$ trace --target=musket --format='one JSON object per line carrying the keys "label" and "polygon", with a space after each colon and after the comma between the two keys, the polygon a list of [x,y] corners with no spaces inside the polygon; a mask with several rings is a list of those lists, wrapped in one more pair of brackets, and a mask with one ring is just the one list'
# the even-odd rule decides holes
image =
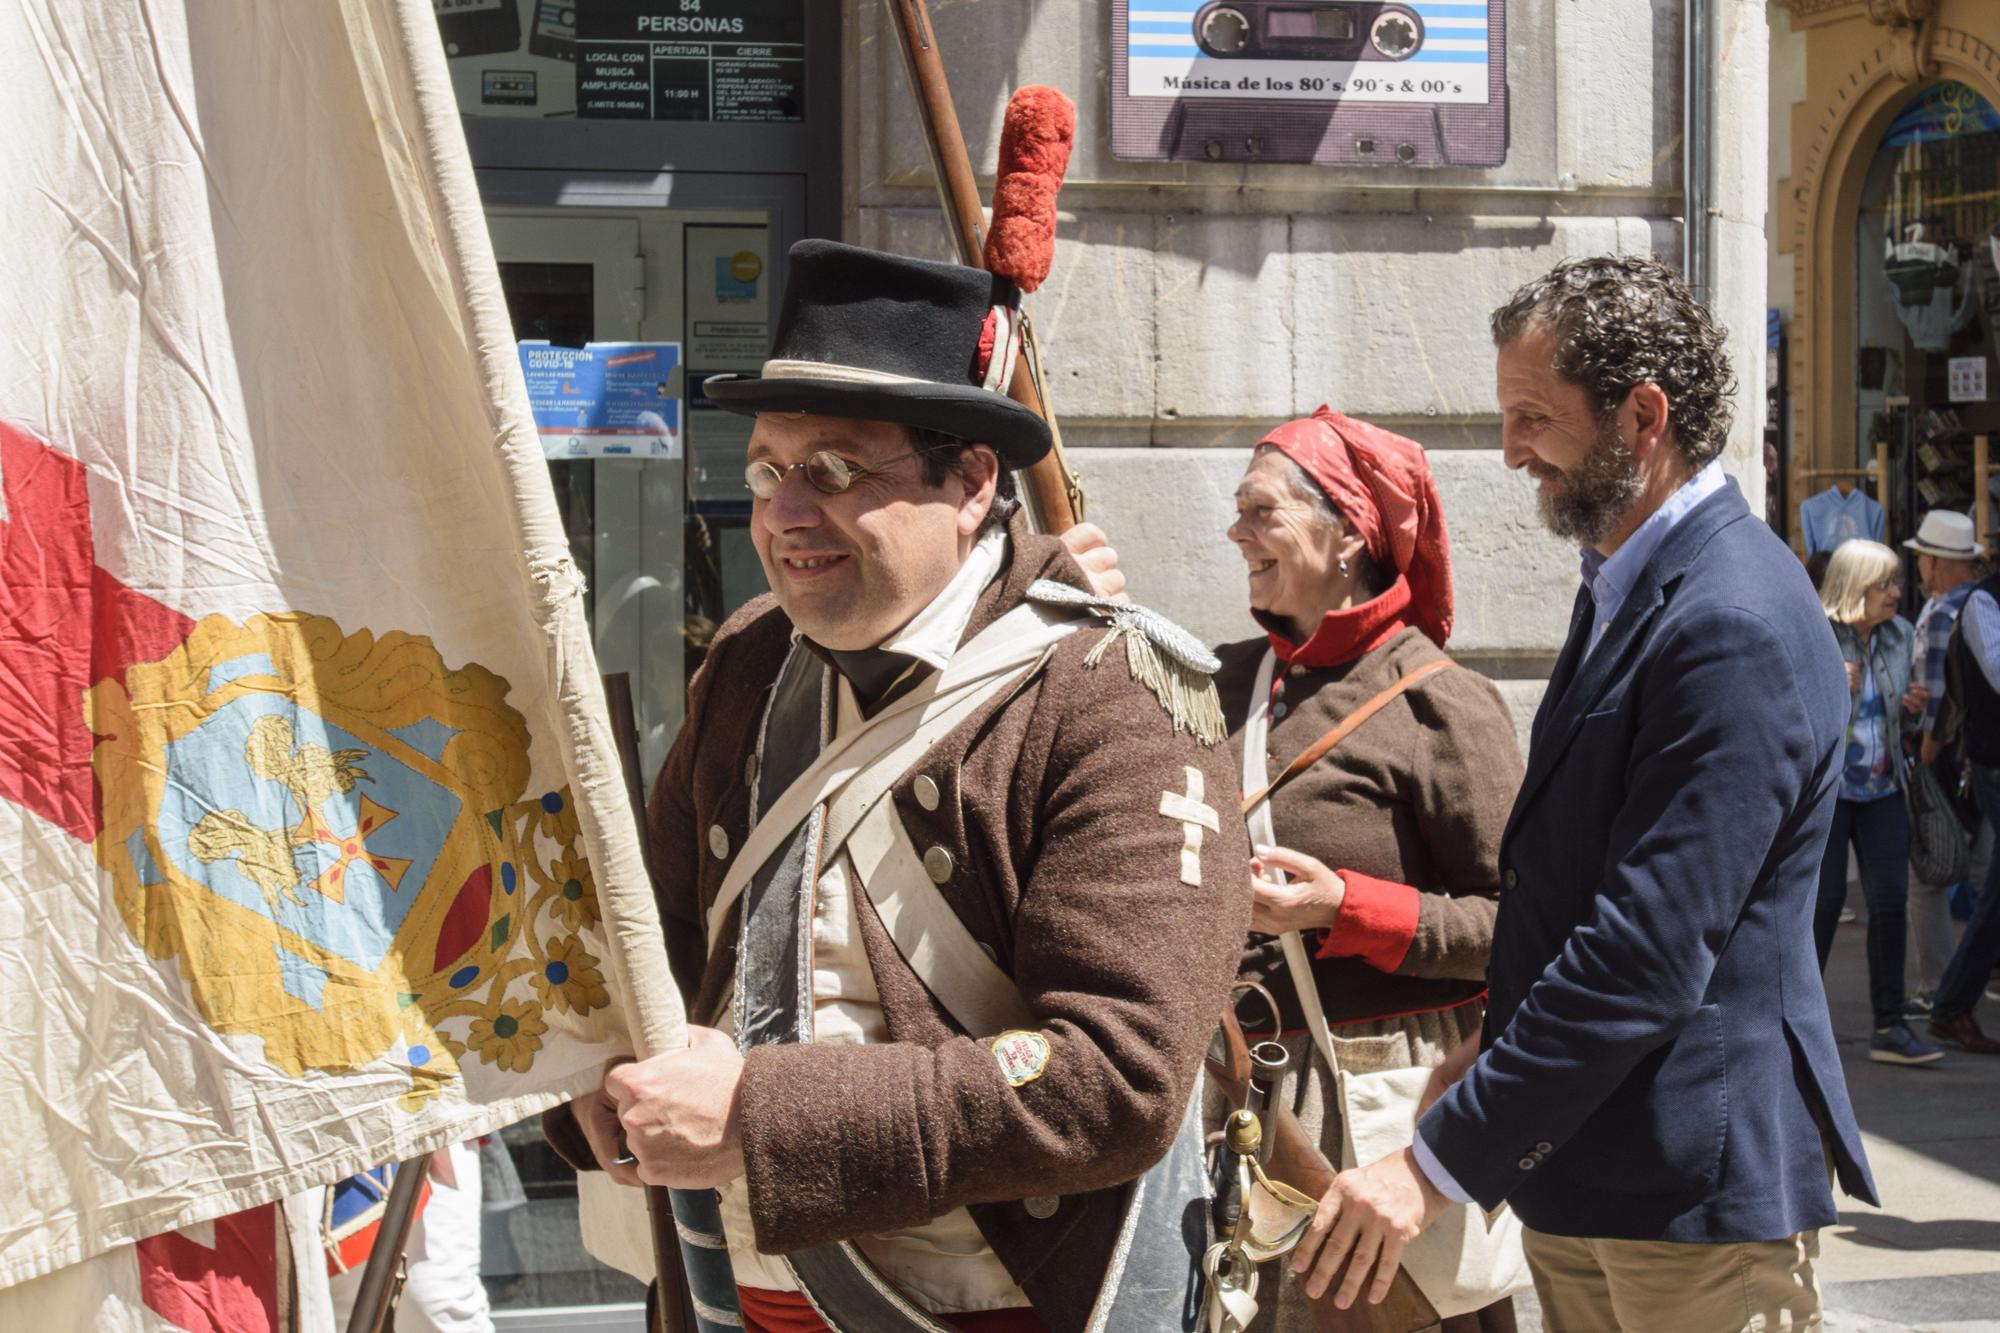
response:
{"label": "musket", "polygon": [[[951,239],[961,264],[989,269],[987,223],[925,0],[887,0]],[[1054,414],[1048,402],[1032,326],[1023,313],[1021,353],[1008,386],[1009,396],[1036,413],[1048,424],[1054,444],[1049,454],[1023,474],[1024,498],[1038,530],[1058,534],[1083,519],[1082,485],[1068,466]],[[1406,1272],[1398,1271],[1388,1300],[1381,1307],[1358,1303],[1353,1312],[1335,1309],[1331,1292],[1311,1306],[1320,1333],[1408,1333],[1437,1327],[1437,1315]],[[1269,1108],[1270,1134],[1262,1155],[1269,1159],[1270,1174],[1317,1198],[1330,1186],[1336,1171],[1283,1102]],[[1250,1090],[1249,1056],[1233,1014],[1225,1011],[1224,1034],[1233,1041],[1231,1078],[1219,1078],[1239,1107]],[[1211,1063],[1211,1076],[1223,1072]]]}
{"label": "musket", "polygon": [[[925,0],[888,0],[944,213],[959,262],[971,267],[990,268],[986,256],[986,219]],[[1057,535],[1083,519],[1084,497],[1080,480],[1068,465],[1055,415],[1048,401],[1033,325],[1023,314],[1022,351],[1007,387],[1009,396],[1044,419],[1054,441],[1049,455],[1021,473],[1023,496],[1036,529]]]}

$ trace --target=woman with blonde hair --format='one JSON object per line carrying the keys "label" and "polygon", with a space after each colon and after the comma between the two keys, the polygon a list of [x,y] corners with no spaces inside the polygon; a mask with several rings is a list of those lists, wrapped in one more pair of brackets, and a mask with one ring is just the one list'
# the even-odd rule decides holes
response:
{"label": "woman with blonde hair", "polygon": [[1901,562],[1891,547],[1857,538],[1834,549],[1819,595],[1844,657],[1852,699],[1834,818],[1822,866],[1814,927],[1820,964],[1824,970],[1845,898],[1850,845],[1858,859],[1867,914],[1866,952],[1873,1023],[1869,1058],[1880,1063],[1911,1065],[1936,1062],[1944,1052],[1916,1037],[1904,1020],[1906,916],[1909,876],[1909,826],[1904,794],[1909,759],[1904,746],[1904,715],[1921,713],[1929,693],[1912,682],[1913,629],[1896,613],[1900,598]]}

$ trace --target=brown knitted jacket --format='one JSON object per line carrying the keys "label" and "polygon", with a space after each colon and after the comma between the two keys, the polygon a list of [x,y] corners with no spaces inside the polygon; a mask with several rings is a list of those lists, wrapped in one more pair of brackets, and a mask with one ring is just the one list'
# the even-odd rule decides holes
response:
{"label": "brown knitted jacket", "polygon": [[[1463,668],[1441,672],[1397,698],[1271,799],[1274,830],[1281,844],[1312,855],[1348,878],[1348,899],[1313,971],[1330,1024],[1445,1008],[1482,994],[1499,889],[1498,848],[1524,770],[1510,717],[1490,681]],[[1411,627],[1353,663],[1326,669],[1282,668],[1284,714],[1271,725],[1266,757],[1267,781],[1329,729],[1403,675],[1445,655],[1421,632]],[[1261,638],[1224,646],[1216,680],[1237,752],[1255,678],[1269,641]],[[1243,956],[1244,977],[1265,982],[1281,1004],[1286,1031],[1304,1024],[1276,938],[1253,934]],[[1266,1010],[1244,1003],[1245,1023],[1269,1028]]]}
{"label": "brown knitted jacket", "polygon": [[[1230,984],[1247,923],[1246,836],[1236,806],[1237,774],[1227,745],[1207,746],[1182,733],[1114,647],[1093,667],[1083,660],[1107,630],[1091,626],[1061,641],[1041,675],[980,709],[899,780],[891,793],[916,849],[945,848],[956,870],[940,888],[960,918],[1013,977],[1052,1050],[1042,1077],[1012,1088],[988,1046],[994,1034],[961,1032],[904,963],[864,894],[856,897],[860,927],[890,1034],[884,1045],[760,1045],[747,1058],[741,1113],[752,1215],[760,1248],[775,1253],[926,1222],[963,1205],[1054,1333],[1083,1329],[1113,1247],[1123,1192],[1171,1143]],[[721,629],[691,687],[687,719],[648,802],[658,895],[672,966],[687,995],[690,1022],[713,1023],[727,1001],[741,907],[730,909],[718,942],[704,939],[704,919],[729,863],[711,854],[709,829],[720,826],[732,852],[748,835],[746,768],[765,701],[790,644],[790,624],[768,596],[745,606]],[[978,603],[966,639],[1018,604],[1036,578],[1089,586],[1057,540],[1030,534],[1016,521],[1009,563]],[[1189,767],[1199,771],[1221,832],[1202,834],[1199,886],[1181,882],[1185,825],[1160,813],[1163,792],[1186,794]],[[577,1151],[573,1127],[554,1119],[550,1136],[568,1157]],[[933,780],[941,796],[930,810],[914,794],[919,775]],[[1052,1216],[1032,1217],[1022,1201],[1058,1198]]]}

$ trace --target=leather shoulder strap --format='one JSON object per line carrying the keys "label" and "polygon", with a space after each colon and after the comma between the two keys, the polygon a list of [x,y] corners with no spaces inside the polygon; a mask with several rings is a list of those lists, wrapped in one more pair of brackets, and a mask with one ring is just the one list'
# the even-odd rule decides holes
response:
{"label": "leather shoulder strap", "polygon": [[1426,664],[1405,675],[1347,716],[1338,724],[1325,733],[1290,763],[1275,780],[1260,790],[1245,796],[1242,811],[1247,815],[1328,753],[1393,700],[1417,684],[1457,665],[1448,658]]}
{"label": "leather shoulder strap", "polygon": [[852,866],[885,929],[910,968],[965,1031],[974,1038],[989,1038],[1014,1029],[1032,1029],[1038,1026],[1014,982],[979,945],[922,865],[892,799],[877,801],[855,827],[846,845]]}

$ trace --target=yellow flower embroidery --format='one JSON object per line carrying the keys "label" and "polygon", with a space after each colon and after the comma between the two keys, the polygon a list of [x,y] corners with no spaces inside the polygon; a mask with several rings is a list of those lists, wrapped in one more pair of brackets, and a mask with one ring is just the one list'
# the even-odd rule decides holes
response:
{"label": "yellow flower embroidery", "polygon": [[590,867],[586,859],[573,850],[567,850],[551,864],[550,876],[558,889],[552,905],[553,914],[563,927],[572,931],[581,931],[596,925],[601,916]]}
{"label": "yellow flower embroidery", "polygon": [[579,838],[579,827],[575,809],[566,787],[563,791],[546,793],[536,804],[538,813],[536,833],[569,852]]}
{"label": "yellow flower embroidery", "polygon": [[585,949],[579,936],[568,936],[551,941],[547,960],[541,972],[531,979],[547,1008],[586,1014],[609,1004],[608,990],[597,959]]}
{"label": "yellow flower embroidery", "polygon": [[517,1073],[527,1073],[541,1044],[540,1038],[548,1029],[534,1006],[521,1002],[503,1001],[494,1015],[473,1019],[468,1036],[469,1044],[485,1062],[496,1064],[502,1069]]}

